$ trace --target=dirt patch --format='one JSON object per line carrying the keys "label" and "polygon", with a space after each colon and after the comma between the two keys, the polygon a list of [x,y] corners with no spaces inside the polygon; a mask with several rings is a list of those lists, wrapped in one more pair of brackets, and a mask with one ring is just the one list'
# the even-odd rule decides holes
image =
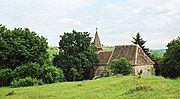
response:
{"label": "dirt patch", "polygon": [[8,93],[4,96],[11,96],[16,94],[14,93],[16,92],[12,91]]}
{"label": "dirt patch", "polygon": [[124,95],[132,94],[138,92],[146,92],[153,91],[153,89],[149,86],[143,85],[139,85],[141,86],[137,86],[128,90],[128,91],[123,94]]}

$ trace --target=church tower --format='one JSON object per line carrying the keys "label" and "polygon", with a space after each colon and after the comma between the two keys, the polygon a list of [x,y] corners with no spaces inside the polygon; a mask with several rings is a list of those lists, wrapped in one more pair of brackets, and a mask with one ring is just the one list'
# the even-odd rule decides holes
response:
{"label": "church tower", "polygon": [[98,37],[97,27],[96,30],[94,41],[96,48],[97,46],[97,51],[98,53],[102,51],[102,47],[99,36]]}

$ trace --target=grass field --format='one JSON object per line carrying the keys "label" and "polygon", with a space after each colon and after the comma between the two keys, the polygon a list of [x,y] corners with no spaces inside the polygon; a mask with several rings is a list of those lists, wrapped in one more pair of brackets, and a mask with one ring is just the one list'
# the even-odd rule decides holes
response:
{"label": "grass field", "polygon": [[[180,79],[173,80],[167,79],[160,77],[146,77],[138,78],[130,76],[114,76],[112,77],[102,78],[94,80],[90,80],[78,82],[68,82],[60,83],[50,84],[39,86],[26,87],[16,88],[12,88],[6,87],[0,88],[0,99],[29,99],[46,98],[67,99],[67,98],[72,99],[76,98],[83,99],[94,99],[98,98],[103,99],[107,99],[128,98],[143,99],[147,98],[152,99],[159,99],[176,98],[180,98]],[[14,94],[8,96],[7,93],[12,93]]]}

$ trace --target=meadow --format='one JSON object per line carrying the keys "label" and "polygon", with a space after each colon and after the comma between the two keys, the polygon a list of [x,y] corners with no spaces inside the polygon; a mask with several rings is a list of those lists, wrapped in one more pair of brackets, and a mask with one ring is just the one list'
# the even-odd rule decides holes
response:
{"label": "meadow", "polygon": [[27,99],[48,98],[65,99],[69,98],[70,99],[85,99],[83,98],[92,99],[98,98],[101,99],[110,99],[125,98],[140,99],[138,98],[145,99],[159,99],[176,98],[180,98],[180,79],[173,80],[155,76],[138,78],[137,77],[129,76],[113,76],[111,77],[101,78],[94,80],[90,80],[74,82],[68,82],[49,84],[44,85],[40,86],[22,87],[18,88],[2,87],[0,89],[0,99]]}

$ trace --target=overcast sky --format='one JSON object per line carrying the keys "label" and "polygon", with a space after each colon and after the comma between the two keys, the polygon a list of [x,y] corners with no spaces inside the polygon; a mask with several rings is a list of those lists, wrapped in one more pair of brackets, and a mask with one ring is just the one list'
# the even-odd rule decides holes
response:
{"label": "overcast sky", "polygon": [[173,39],[177,38],[180,34],[180,0],[0,0],[0,23],[11,29],[17,27],[26,27],[35,32],[39,35],[43,36],[48,39],[49,46],[58,46],[59,39],[59,35],[61,35],[65,32],[71,32],[72,30],[81,31],[85,31],[90,32],[92,37],[94,36],[95,32],[95,28],[97,27],[101,41],[103,45],[111,46],[125,44],[131,44],[132,36],[136,36],[135,35],[138,31],[146,41],[147,39],[146,46],[152,49],[163,48]]}

